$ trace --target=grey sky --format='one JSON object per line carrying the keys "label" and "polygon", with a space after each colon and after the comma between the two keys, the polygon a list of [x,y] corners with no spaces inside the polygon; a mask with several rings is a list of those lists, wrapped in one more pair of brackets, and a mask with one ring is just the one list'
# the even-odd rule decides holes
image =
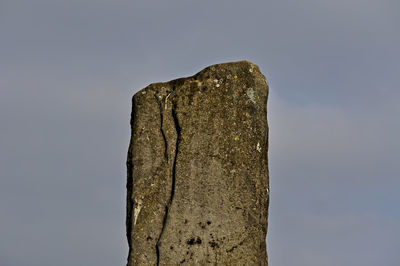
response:
{"label": "grey sky", "polygon": [[267,77],[271,88],[269,102],[271,199],[268,247],[271,266],[328,266],[400,266],[398,251],[400,244],[400,193],[399,151],[400,117],[398,76],[400,72],[400,16],[400,2],[396,0],[296,0],[203,1],[53,0],[21,1],[0,0],[0,174],[0,266],[94,265],[98,266],[125,265],[127,253],[124,223],[125,215],[125,158],[130,134],[129,123],[131,95],[150,83],[191,75],[210,64],[246,59],[258,64]]}

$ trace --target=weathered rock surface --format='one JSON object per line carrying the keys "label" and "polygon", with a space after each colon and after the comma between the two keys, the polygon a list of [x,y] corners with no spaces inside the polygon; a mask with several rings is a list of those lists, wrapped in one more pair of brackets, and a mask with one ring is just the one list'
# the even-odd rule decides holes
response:
{"label": "weathered rock surface", "polygon": [[257,66],[247,61],[211,65],[194,76],[163,83],[151,84],[134,95],[131,122],[132,133],[127,162],[128,173],[127,188],[127,234],[129,246],[128,266],[141,265],[267,265],[266,240],[269,194],[268,163],[267,159],[268,143],[267,107],[268,83]]}

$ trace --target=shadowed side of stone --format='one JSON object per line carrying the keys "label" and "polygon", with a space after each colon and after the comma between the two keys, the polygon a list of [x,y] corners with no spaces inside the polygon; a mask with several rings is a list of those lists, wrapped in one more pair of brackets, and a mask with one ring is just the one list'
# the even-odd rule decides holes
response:
{"label": "shadowed side of stone", "polygon": [[128,174],[127,187],[127,235],[129,246],[128,266],[141,265],[267,265],[266,241],[269,194],[268,161],[267,157],[268,147],[267,103],[268,91],[267,81],[256,65],[246,61],[212,65],[191,77],[174,80],[169,82],[152,84],[135,94],[133,98],[131,125],[132,132],[127,161]]}

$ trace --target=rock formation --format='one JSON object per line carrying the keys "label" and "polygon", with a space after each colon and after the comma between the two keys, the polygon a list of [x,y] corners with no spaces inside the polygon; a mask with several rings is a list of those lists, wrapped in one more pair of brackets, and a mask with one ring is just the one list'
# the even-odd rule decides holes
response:
{"label": "rock formation", "polygon": [[266,240],[269,194],[268,163],[267,159],[268,145],[267,105],[268,87],[267,81],[256,65],[246,61],[212,65],[192,77],[177,79],[169,82],[152,84],[135,94],[132,101],[131,136],[127,162],[128,173],[127,186],[127,235],[129,246],[128,266],[147,265],[267,265]]}

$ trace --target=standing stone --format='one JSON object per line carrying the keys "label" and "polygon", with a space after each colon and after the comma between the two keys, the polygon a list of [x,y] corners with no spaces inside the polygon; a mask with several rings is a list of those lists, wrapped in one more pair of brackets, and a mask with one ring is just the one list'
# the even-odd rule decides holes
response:
{"label": "standing stone", "polygon": [[169,82],[152,84],[133,95],[131,123],[131,140],[128,153],[127,166],[128,170],[127,191],[127,235],[129,246],[128,266],[147,265],[267,265],[266,240],[269,194],[268,163],[267,159],[268,145],[267,105],[268,87],[267,81],[256,65],[246,61],[212,65],[192,77],[177,79]]}

